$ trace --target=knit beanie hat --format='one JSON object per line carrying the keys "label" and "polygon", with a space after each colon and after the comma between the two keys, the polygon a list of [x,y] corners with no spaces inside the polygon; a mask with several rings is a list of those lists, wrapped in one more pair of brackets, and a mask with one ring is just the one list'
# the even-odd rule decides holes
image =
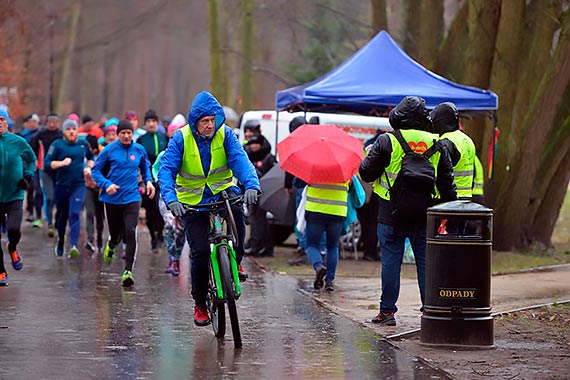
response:
{"label": "knit beanie hat", "polygon": [[159,119],[157,113],[152,109],[150,109],[145,113],[144,118],[144,119],[145,124],[147,120],[152,119],[157,121],[157,123]]}
{"label": "knit beanie hat", "polygon": [[115,117],[108,119],[105,124],[105,128],[111,126],[111,125],[118,126],[119,122],[120,121],[116,118]]}
{"label": "knit beanie hat", "polygon": [[92,117],[88,114],[85,114],[82,118],[82,124],[84,124],[91,121],[94,121]]}
{"label": "knit beanie hat", "polygon": [[178,113],[180,114],[176,114],[168,126],[167,130],[169,134],[170,133],[175,130],[181,128],[185,125],[186,125],[186,121],[185,117],[182,114]]}
{"label": "knit beanie hat", "polygon": [[77,129],[78,127],[78,125],[76,121],[71,119],[66,119],[68,120],[65,120],[62,127],[63,131],[64,131],[71,128],[72,129]]}
{"label": "knit beanie hat", "polygon": [[5,110],[4,109],[0,109],[0,116],[4,117],[8,123],[11,121],[10,116],[9,118],[9,113]]}
{"label": "knit beanie hat", "polygon": [[117,132],[117,126],[115,125],[112,125],[108,126],[103,129],[104,135],[108,135],[106,134],[113,132]]}
{"label": "knit beanie hat", "polygon": [[128,120],[124,119],[119,122],[117,129],[117,134],[119,134],[122,130],[126,130],[127,129],[133,131],[134,131],[134,129],[132,123]]}

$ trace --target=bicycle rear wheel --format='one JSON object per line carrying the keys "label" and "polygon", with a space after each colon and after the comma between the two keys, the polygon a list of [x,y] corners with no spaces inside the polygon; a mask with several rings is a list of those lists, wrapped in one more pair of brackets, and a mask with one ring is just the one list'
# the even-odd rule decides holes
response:
{"label": "bicycle rear wheel", "polygon": [[230,319],[234,341],[234,348],[242,348],[242,343],[235,297],[235,287],[232,278],[230,267],[229,254],[226,246],[220,245],[218,248],[218,261],[220,269],[220,275],[222,280],[225,300],[228,306],[229,317]]}
{"label": "bicycle rear wheel", "polygon": [[225,309],[224,302],[218,298],[214,280],[211,275],[208,288],[207,305],[209,315],[213,328],[214,333],[216,337],[221,338],[225,336],[226,330]]}

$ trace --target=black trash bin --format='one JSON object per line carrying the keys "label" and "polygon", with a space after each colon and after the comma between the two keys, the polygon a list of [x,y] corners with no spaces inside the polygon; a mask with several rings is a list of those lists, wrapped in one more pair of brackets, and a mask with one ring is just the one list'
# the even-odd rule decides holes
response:
{"label": "black trash bin", "polygon": [[463,348],[493,348],[493,317],[491,316],[490,295],[493,210],[469,201],[455,201],[438,205],[429,209],[427,215],[426,298],[421,323],[420,344]]}

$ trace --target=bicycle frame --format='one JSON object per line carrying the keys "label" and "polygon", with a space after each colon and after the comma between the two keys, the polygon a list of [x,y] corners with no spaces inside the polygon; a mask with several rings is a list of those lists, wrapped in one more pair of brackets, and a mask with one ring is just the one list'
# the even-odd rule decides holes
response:
{"label": "bicycle frame", "polygon": [[[221,215],[222,210],[218,208],[211,210],[202,210],[186,205],[187,211],[207,212],[210,217],[210,229],[209,238],[211,254],[210,255],[211,269],[216,288],[218,299],[225,300],[225,297],[220,272],[217,253],[219,246],[224,245],[227,249],[230,263],[232,278],[235,288],[235,298],[238,299],[242,292],[239,280],[237,259],[236,254],[233,248],[233,241],[235,237],[231,233],[228,235],[224,235],[223,226],[223,219]],[[230,200],[226,198],[222,201],[215,202],[209,205],[214,205],[218,206],[222,204],[226,205],[225,209],[231,207]]]}
{"label": "bicycle frame", "polygon": [[218,243],[210,243],[211,251],[210,259],[212,266],[212,270],[219,300],[225,299],[220,273],[217,254],[219,245],[225,245],[229,254],[232,276],[235,288],[235,295],[237,300],[242,292],[238,276],[238,266],[235,253],[231,239],[228,241],[227,237],[223,236],[222,225],[222,218],[218,215],[214,215],[213,225],[214,233],[213,240],[215,241],[217,236],[222,241]]}

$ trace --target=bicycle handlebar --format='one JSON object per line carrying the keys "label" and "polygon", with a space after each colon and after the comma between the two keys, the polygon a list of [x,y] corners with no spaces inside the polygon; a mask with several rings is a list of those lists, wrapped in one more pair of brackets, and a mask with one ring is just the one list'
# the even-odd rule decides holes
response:
{"label": "bicycle handlebar", "polygon": [[223,210],[225,207],[226,200],[229,201],[229,205],[230,207],[234,205],[242,204],[244,199],[243,195],[236,196],[238,197],[229,198],[225,190],[222,194],[222,200],[214,202],[201,204],[197,205],[190,205],[182,203],[183,208],[187,212],[213,212]]}

